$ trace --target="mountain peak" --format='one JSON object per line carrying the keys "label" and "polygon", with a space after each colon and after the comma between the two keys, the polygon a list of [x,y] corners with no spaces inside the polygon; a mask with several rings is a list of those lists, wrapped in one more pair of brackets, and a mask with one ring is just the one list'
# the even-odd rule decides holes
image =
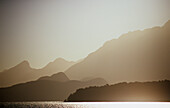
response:
{"label": "mountain peak", "polygon": [[58,58],[53,61],[54,62],[68,62],[64,59],[62,58]]}
{"label": "mountain peak", "polygon": [[38,79],[41,80],[49,80],[62,82],[66,82],[70,80],[65,74],[66,73],[60,72],[55,74],[54,74],[51,76],[45,76]]}
{"label": "mountain peak", "polygon": [[170,26],[170,20],[169,20],[163,25],[166,26]]}
{"label": "mountain peak", "polygon": [[75,62],[64,60],[66,59],[60,58],[58,58],[48,64],[47,65],[47,66],[51,65],[60,64],[70,63],[74,63]]}
{"label": "mountain peak", "polygon": [[30,67],[30,65],[28,61],[26,60],[23,61],[16,66],[18,67]]}
{"label": "mountain peak", "polygon": [[62,58],[58,58],[52,62],[48,63],[43,69],[45,71],[51,71],[56,72],[54,71],[58,70],[58,72],[62,72],[66,70],[76,62],[74,62],[66,61],[66,60]]}
{"label": "mountain peak", "polygon": [[69,61],[64,59],[65,58],[58,57],[60,58],[55,59],[53,62],[53,63],[56,62],[66,62],[75,63],[73,61]]}

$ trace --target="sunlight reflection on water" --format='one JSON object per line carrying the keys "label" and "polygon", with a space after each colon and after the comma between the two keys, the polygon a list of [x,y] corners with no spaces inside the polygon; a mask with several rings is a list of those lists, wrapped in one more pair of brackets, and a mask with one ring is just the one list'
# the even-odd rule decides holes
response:
{"label": "sunlight reflection on water", "polygon": [[83,103],[69,103],[72,104],[78,104],[87,106],[87,108],[170,108],[170,103],[166,102],[85,102]]}
{"label": "sunlight reflection on water", "polygon": [[0,108],[24,108],[22,107],[27,108],[170,108],[170,103],[168,102],[11,102],[9,103],[0,103]]}

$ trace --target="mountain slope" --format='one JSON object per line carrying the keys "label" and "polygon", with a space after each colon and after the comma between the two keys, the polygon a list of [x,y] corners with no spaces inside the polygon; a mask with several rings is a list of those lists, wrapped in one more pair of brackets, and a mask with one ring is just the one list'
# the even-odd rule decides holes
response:
{"label": "mountain slope", "polygon": [[67,98],[70,94],[76,91],[76,89],[92,86],[106,85],[105,84],[107,83],[99,84],[98,83],[98,82],[102,82],[105,80],[101,79],[96,82],[96,80],[84,81],[69,80],[64,82],[59,79],[62,74],[63,77],[61,78],[67,79],[67,76],[63,73],[59,72],[61,73],[55,74],[56,78],[55,80],[53,77],[48,77],[48,79],[43,79],[35,81],[25,83],[12,86],[13,87],[1,88],[0,89],[0,102],[5,102],[10,101],[14,102],[19,101],[62,101]]}
{"label": "mountain slope", "polygon": [[88,55],[82,62],[78,63],[70,68],[65,72],[68,76],[69,78],[74,79],[82,79],[88,77],[101,77],[105,79],[110,83],[114,83],[122,81],[146,81],[150,80],[169,79],[170,77],[170,21],[169,21],[162,27],[156,27],[139,31],[130,32],[126,34],[124,34],[118,39],[114,39],[105,43],[101,48],[94,52]]}
{"label": "mountain slope", "polygon": [[17,65],[11,68],[0,73],[0,87],[5,87],[20,83],[26,82],[30,81],[35,80],[43,76],[50,75],[54,74],[58,72],[64,71],[74,64],[74,62],[69,62],[61,58],[56,59],[54,62],[49,63],[48,65],[41,69],[35,69],[31,68],[28,62],[29,61],[24,61]]}

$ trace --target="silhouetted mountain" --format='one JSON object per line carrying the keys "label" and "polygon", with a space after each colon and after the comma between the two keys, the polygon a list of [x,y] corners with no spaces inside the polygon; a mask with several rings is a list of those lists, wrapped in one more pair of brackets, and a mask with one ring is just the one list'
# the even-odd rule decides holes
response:
{"label": "silhouetted mountain", "polygon": [[83,89],[82,88],[77,90],[76,92],[70,95],[66,101],[73,102],[77,101],[80,102],[87,102],[94,101],[92,102],[101,101],[117,101],[121,102],[126,101],[138,101],[142,102],[146,101],[155,102],[155,101],[160,102],[170,102],[170,92],[169,94],[170,88],[170,81],[168,80],[163,80],[165,81],[145,82],[139,82],[127,83],[125,82],[112,85],[107,85],[100,87],[91,87]]}
{"label": "silhouetted mountain", "polygon": [[[59,73],[45,79],[41,78],[39,80],[15,85],[11,87],[4,88],[0,88],[0,101],[2,102],[13,101],[11,102],[20,101],[62,101],[67,98],[70,94],[76,91],[76,89],[92,86],[96,86],[105,85],[106,83],[102,82],[105,80],[101,79],[96,79],[88,81],[81,81],[71,80],[67,79],[67,76],[63,73]],[[67,81],[62,79],[61,78],[61,77],[68,80]],[[55,78],[59,78],[60,79],[55,79]],[[54,76],[56,77],[53,77]],[[101,84],[102,83],[104,84]]]}
{"label": "silhouetted mountain", "polygon": [[94,52],[88,55],[84,60],[79,63],[78,63],[71,67],[66,71],[65,72],[68,77],[72,79],[82,79],[88,77],[101,77],[105,79],[110,83],[114,83],[122,81],[148,81],[166,79],[170,79],[170,21],[169,21],[162,27],[156,27],[148,29],[146,29],[142,31],[137,31],[131,32],[124,34],[119,38],[118,39],[114,39],[105,43],[101,48]]}
{"label": "silhouetted mountain", "polygon": [[41,77],[43,76],[50,75],[54,74],[58,72],[64,71],[74,64],[74,62],[69,62],[61,58],[56,59],[54,62],[49,63],[48,65],[41,69],[35,69],[31,68],[28,62],[29,61],[24,61],[14,67],[11,68],[0,73],[0,87],[5,87],[20,83],[22,83],[30,81],[36,80]]}
{"label": "silhouetted mountain", "polygon": [[60,73],[54,74],[51,76],[45,76],[38,79],[39,80],[49,80],[53,81],[64,82],[69,81],[69,78],[62,72],[58,72]]}

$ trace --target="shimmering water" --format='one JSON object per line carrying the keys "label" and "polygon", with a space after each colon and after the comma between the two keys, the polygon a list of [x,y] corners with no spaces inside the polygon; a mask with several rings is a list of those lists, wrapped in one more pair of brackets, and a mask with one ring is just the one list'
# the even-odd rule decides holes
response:
{"label": "shimmering water", "polygon": [[0,108],[170,108],[170,103],[166,102],[7,102],[3,103],[0,103]]}

